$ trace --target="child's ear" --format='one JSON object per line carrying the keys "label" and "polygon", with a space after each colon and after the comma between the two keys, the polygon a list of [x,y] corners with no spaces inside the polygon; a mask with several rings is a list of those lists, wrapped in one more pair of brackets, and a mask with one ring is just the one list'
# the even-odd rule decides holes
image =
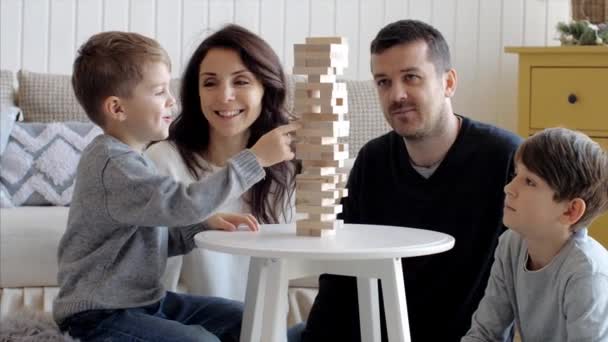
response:
{"label": "child's ear", "polygon": [[570,226],[576,224],[584,214],[586,210],[586,204],[584,200],[580,198],[576,198],[569,201],[561,218],[562,223]]}
{"label": "child's ear", "polygon": [[102,107],[105,115],[114,120],[120,121],[124,121],[126,119],[126,115],[120,98],[116,96],[109,96],[103,101],[103,105]]}

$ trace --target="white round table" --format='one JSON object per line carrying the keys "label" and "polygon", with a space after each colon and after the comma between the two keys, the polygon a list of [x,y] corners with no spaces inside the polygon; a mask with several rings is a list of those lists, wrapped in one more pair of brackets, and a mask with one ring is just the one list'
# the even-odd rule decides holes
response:
{"label": "white round table", "polygon": [[389,337],[389,341],[410,341],[403,275],[400,258],[427,255],[447,251],[454,246],[454,238],[446,234],[427,230],[389,226],[346,224],[332,236],[320,237],[295,236],[295,226],[291,224],[261,225],[259,232],[239,231],[235,232],[207,231],[197,234],[195,240],[198,247],[220,252],[251,256],[241,337],[241,341],[284,341],[286,337],[287,291],[289,279],[325,273],[353,276],[357,278],[362,341],[380,341],[379,306],[376,279],[381,279]]}

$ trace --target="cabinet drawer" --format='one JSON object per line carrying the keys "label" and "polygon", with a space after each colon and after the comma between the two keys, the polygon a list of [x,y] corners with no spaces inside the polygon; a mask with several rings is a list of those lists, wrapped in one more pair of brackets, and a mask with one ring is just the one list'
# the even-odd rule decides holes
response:
{"label": "cabinet drawer", "polygon": [[608,80],[608,68],[603,67],[589,68],[552,68],[536,67],[531,69],[530,108],[530,128],[537,129],[559,126],[588,131],[597,131],[608,130],[608,93],[606,93],[606,84]]}
{"label": "cabinet drawer", "polygon": [[[599,242],[606,248],[608,249],[608,212],[595,220],[589,228],[589,235],[591,236]],[[606,151],[608,151],[608,139],[593,139],[599,142]]]}

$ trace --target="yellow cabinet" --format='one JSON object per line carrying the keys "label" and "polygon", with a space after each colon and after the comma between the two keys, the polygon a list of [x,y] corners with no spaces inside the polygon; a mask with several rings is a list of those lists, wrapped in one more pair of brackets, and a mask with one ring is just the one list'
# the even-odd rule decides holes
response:
{"label": "yellow cabinet", "polygon": [[[589,230],[590,235],[592,236],[601,243],[608,249],[608,213],[596,219],[596,220],[592,225]],[[600,144],[604,147],[604,149],[608,151],[608,139],[597,139]]]}
{"label": "yellow cabinet", "polygon": [[[559,126],[575,129],[586,133],[608,150],[608,46],[569,46],[567,47],[506,47],[505,52],[519,54],[518,88],[518,133],[525,137],[545,128]],[[594,221],[588,232],[608,249],[608,213]]]}
{"label": "yellow cabinet", "polygon": [[530,128],[539,129],[561,125],[578,130],[598,130],[608,132],[607,100],[608,92],[608,67],[604,68],[532,68],[531,73],[530,100]]}

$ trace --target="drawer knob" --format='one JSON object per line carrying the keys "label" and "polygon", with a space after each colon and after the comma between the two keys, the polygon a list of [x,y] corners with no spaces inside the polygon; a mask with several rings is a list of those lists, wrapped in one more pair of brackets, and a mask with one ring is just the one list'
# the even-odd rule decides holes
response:
{"label": "drawer knob", "polygon": [[578,100],[576,95],[574,94],[570,94],[568,97],[568,102],[571,104],[573,104],[577,102],[577,100]]}

